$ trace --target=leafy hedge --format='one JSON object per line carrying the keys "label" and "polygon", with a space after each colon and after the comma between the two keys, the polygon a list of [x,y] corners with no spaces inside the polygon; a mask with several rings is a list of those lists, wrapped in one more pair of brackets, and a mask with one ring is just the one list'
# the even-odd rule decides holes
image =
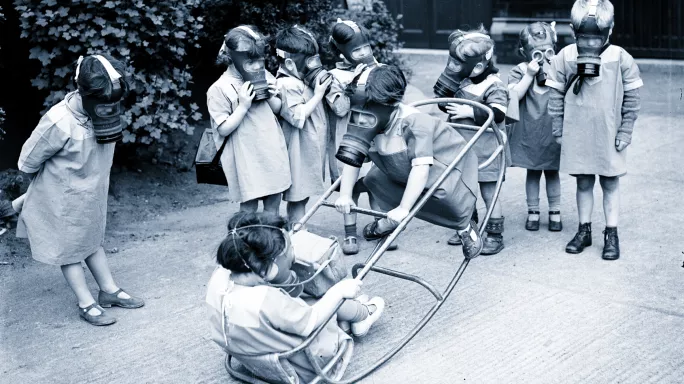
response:
{"label": "leafy hedge", "polygon": [[[238,0],[204,0],[203,10],[206,20],[206,44],[216,47],[216,53],[222,43],[223,36],[229,29],[241,24],[254,24],[264,33],[273,39],[279,30],[291,24],[302,24],[318,37],[322,60],[328,66],[339,60],[330,52],[328,40],[333,25],[337,18],[352,19],[369,30],[375,55],[380,62],[398,65],[406,71],[406,67],[401,58],[393,53],[404,44],[398,40],[398,35],[403,27],[400,23],[401,17],[394,18],[382,0],[371,0],[373,10],[353,11],[338,7],[339,0],[254,0],[249,2]],[[270,46],[272,50],[268,64],[268,69],[273,72],[278,68],[273,42]]]}
{"label": "leafy hedge", "polygon": [[198,41],[203,28],[203,19],[195,13],[200,7],[202,0],[157,0],[153,2],[140,0],[74,0],[70,1],[44,0],[14,0],[15,7],[20,14],[22,37],[31,42],[30,58],[41,62],[42,70],[32,81],[33,87],[50,92],[44,102],[46,109],[58,102],[70,91],[74,89],[73,78],[77,57],[102,51],[126,62],[131,75],[132,90],[126,102],[124,142],[149,144],[155,141],[165,142],[171,130],[179,130],[192,134],[196,124],[202,117],[198,105],[192,103],[189,87],[192,77],[188,61],[188,50],[199,47]]}

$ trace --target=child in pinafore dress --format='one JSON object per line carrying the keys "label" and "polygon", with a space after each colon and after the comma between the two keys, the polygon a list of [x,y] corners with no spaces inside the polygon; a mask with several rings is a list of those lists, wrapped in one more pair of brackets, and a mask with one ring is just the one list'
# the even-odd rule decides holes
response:
{"label": "child in pinafore dress", "polygon": [[519,51],[526,60],[509,71],[508,86],[519,99],[520,120],[509,127],[509,142],[511,154],[511,166],[527,169],[526,188],[528,215],[525,228],[531,231],[539,231],[540,221],[539,195],[541,174],[545,174],[549,213],[548,230],[553,231],[561,231],[560,204],[561,195],[559,174],[560,148],[552,134],[551,117],[548,113],[549,88],[545,84],[551,58],[555,55],[555,44],[557,39],[553,23],[536,22],[525,27],[520,34]]}
{"label": "child in pinafore dress", "polygon": [[[323,330],[313,341],[309,348],[320,366],[325,366],[336,353],[343,342],[349,339],[348,332],[357,337],[363,337],[382,314],[385,304],[382,298],[376,297],[370,299],[365,295],[358,296],[362,282],[355,279],[345,279],[333,286],[319,300],[306,302],[294,291],[290,292],[270,285],[280,280],[278,276],[290,274],[296,251],[292,247],[286,219],[266,213],[237,213],[228,222],[229,233],[219,246],[216,256],[218,265],[207,286],[206,302],[208,306],[212,340],[228,353],[238,355],[258,355],[289,351],[300,344],[314,331],[324,325]],[[300,382],[309,382],[317,375],[303,351],[289,360],[300,378]],[[337,304],[342,301],[342,305],[328,323],[323,323],[334,313]],[[257,377],[260,372],[249,366],[249,362],[242,361]],[[343,370],[348,361],[342,361]]]}
{"label": "child in pinafore dress", "polygon": [[[343,163],[335,159],[335,154],[347,129],[347,123],[349,119],[350,101],[345,92],[346,87],[369,65],[365,63],[371,61],[376,62],[369,42],[367,30],[358,25],[352,21],[338,19],[332,29],[330,40],[330,47],[333,52],[338,53],[341,61],[336,63],[336,67],[329,72],[334,77],[330,90],[326,95],[326,101],[329,107],[328,117],[330,134],[328,150],[328,159],[330,167],[331,178],[334,182],[341,174]],[[357,235],[357,213],[344,214],[345,236],[342,246],[343,253],[349,255],[357,254],[359,250]],[[371,163],[365,163],[359,175],[359,179],[354,188],[353,199],[357,204],[361,193],[368,193],[363,183],[363,178],[370,168]],[[354,43],[358,40],[362,42],[355,50],[345,49],[343,53],[337,46],[344,47],[348,44]],[[349,51],[355,51],[353,58]],[[396,245],[392,245],[392,249],[396,249]]]}
{"label": "child in pinafore dress", "polygon": [[[264,210],[278,214],[281,197],[281,193],[291,186],[290,170],[285,139],[276,116],[282,106],[277,94],[274,77],[265,70],[265,39],[254,26],[239,26],[229,31],[226,35],[217,59],[218,64],[227,64],[228,68],[207,92],[207,104],[216,146],[220,147],[224,140],[228,140],[220,160],[228,183],[229,199],[239,202],[241,211],[254,212],[258,209],[259,200],[263,200]],[[254,85],[246,77],[253,73],[265,73],[271,97],[262,101],[254,101]]]}
{"label": "child in pinafore dress", "polygon": [[[505,120],[509,98],[508,90],[498,75],[498,70],[492,62],[494,42],[483,27],[476,30],[468,31],[457,30],[449,36],[450,52],[449,64],[455,72],[462,72],[464,77],[454,97],[466,99],[482,103],[491,108],[495,114],[492,126],[498,128],[505,136]],[[491,216],[486,226],[487,235],[481,255],[491,255],[499,253],[504,247],[503,235],[504,219],[500,200],[494,206]],[[485,123],[488,116],[483,110],[466,105],[448,103],[445,109],[451,122],[470,125],[481,125]],[[491,206],[501,165],[498,156],[493,163],[478,172],[478,180],[481,194],[487,208]],[[498,143],[492,133],[485,133],[475,144],[473,148],[480,163],[486,161],[492,154]],[[474,135],[474,131],[460,130],[461,135],[469,141]],[[447,242],[451,245],[461,244],[461,238],[456,234]],[[509,146],[505,145],[507,164],[510,159]]]}
{"label": "child in pinafore dress", "polygon": [[[108,103],[114,88],[113,81],[118,81],[124,91],[128,88],[123,64],[106,55],[93,55],[81,59],[77,65],[75,78],[78,90],[67,94],[64,100],[52,107],[41,119],[37,126],[23,146],[18,163],[18,170],[34,175],[26,194],[13,203],[15,210],[21,211],[17,229],[17,237],[28,237],[33,258],[46,264],[59,265],[67,282],[77,297],[80,317],[94,325],[109,325],[117,321],[101,307],[119,306],[126,308],[136,308],[144,306],[144,301],[126,293],[116,284],[112,276],[103,247],[110,173],[116,143],[99,144],[95,138],[92,120],[84,108],[82,96]],[[90,293],[81,264],[82,260],[86,263],[100,288],[97,303]],[[120,76],[117,80],[110,74],[110,70]]]}
{"label": "child in pinafore dress", "polygon": [[328,140],[328,125],[325,105],[322,101],[332,82],[332,76],[315,82],[313,87],[303,81],[306,69],[306,63],[318,57],[318,45],[313,35],[307,30],[299,26],[293,26],[279,32],[276,38],[276,48],[280,63],[276,78],[277,85],[282,97],[281,124],[287,145],[292,185],[282,196],[287,203],[288,221],[296,223],[304,216],[309,197],[323,193]]}
{"label": "child in pinafore dress", "polygon": [[[387,212],[387,218],[376,220],[365,227],[363,233],[367,240],[377,240],[390,234],[409,213],[416,203],[444,172],[448,166],[465,147],[467,143],[457,131],[438,119],[402,103],[407,83],[402,71],[395,66],[381,65],[366,70],[352,83],[353,88],[362,89],[365,95],[360,95],[361,91],[355,90],[355,99],[361,97],[363,105],[353,107],[350,128],[357,130],[372,130],[375,134],[370,145],[367,156],[374,164],[364,179],[364,183],[372,197],[372,209]],[[431,223],[456,230],[462,240],[464,257],[471,259],[479,255],[484,244],[478,233],[476,224],[471,218],[475,209],[477,182],[477,157],[469,150],[418,213],[416,217]],[[352,198],[352,191],[360,169],[350,165],[345,165],[342,174],[340,196],[335,203],[337,210],[342,213],[348,213],[355,204]]]}
{"label": "child in pinafore dress", "polygon": [[608,43],[614,24],[614,8],[609,0],[579,0],[574,3],[571,13],[571,19],[576,43],[563,48],[552,60],[547,85],[552,88],[549,101],[549,113],[553,119],[553,134],[561,145],[560,171],[576,177],[579,224],[578,232],[566,247],[566,252],[575,254],[592,245],[591,221],[595,175],[599,175],[606,223],[602,259],[615,260],[620,257],[619,241],[617,231],[619,211],[619,178],[627,173],[625,148],[630,144],[633,129],[640,107],[639,88],[643,86],[638,67],[631,55],[622,48]]}

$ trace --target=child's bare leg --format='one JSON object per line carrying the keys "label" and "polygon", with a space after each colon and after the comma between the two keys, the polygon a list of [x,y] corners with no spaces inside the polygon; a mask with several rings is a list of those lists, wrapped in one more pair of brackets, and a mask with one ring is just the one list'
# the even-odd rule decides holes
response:
{"label": "child's bare leg", "polygon": [[600,176],[600,182],[603,192],[603,203],[606,225],[608,227],[617,227],[619,219],[619,207],[620,203],[619,186],[619,177],[606,177]]}
{"label": "child's bare leg", "polygon": [[[540,219],[539,214],[540,208],[539,206],[540,182],[542,171],[536,170],[527,170],[526,181],[526,197],[528,209],[528,222],[537,222],[536,229],[538,229],[538,222]],[[530,225],[526,225],[527,228]],[[530,213],[535,212],[537,213]]]}
{"label": "child's bare leg", "polygon": [[493,255],[499,253],[504,247],[503,237],[502,234],[504,230],[504,221],[501,203],[493,201],[494,195],[496,188],[496,182],[480,182],[480,191],[487,209],[493,205],[492,213],[486,225],[485,229],[487,236],[484,240],[484,245],[481,254],[484,255]]}
{"label": "child's bare leg", "polygon": [[[345,237],[342,245],[342,249],[344,254],[349,255],[357,254],[359,250],[357,235],[357,213],[351,213],[349,214],[344,214]],[[352,197],[352,198],[356,205],[358,205],[358,202],[360,193],[354,191]]]}
{"label": "child's bare leg", "polygon": [[337,317],[338,321],[351,323],[351,329],[353,334],[358,337],[366,335],[373,323],[381,316],[384,309],[385,303],[383,299],[379,297],[374,297],[364,302],[357,300],[345,300],[337,312]]}
{"label": "child's bare leg", "polygon": [[119,287],[115,283],[103,248],[102,247],[89,257],[84,260],[93,275],[101,290],[108,293],[113,293],[119,290]]}
{"label": "child's bare leg", "polygon": [[[549,208],[549,212],[560,212],[560,205],[561,189],[559,171],[545,170],[544,173],[546,184],[546,190]],[[550,221],[561,221],[560,214],[550,214]]]}
{"label": "child's bare leg", "polygon": [[293,224],[298,222],[305,216],[306,212],[306,206],[308,202],[309,198],[304,198],[306,199],[296,202],[287,202],[287,213],[289,221]]}
{"label": "child's bare leg", "polygon": [[[95,303],[95,301],[86,283],[85,274],[80,262],[76,263],[63,265],[60,268],[68,284],[76,296],[78,301],[79,308],[85,308]],[[90,314],[96,316],[101,312],[95,308],[92,308]]]}
{"label": "child's bare leg", "polygon": [[577,190],[576,195],[579,219],[580,224],[585,223],[590,223],[592,214],[594,201],[593,192],[595,181],[595,175],[581,175],[577,177]]}
{"label": "child's bare leg", "polygon": [[600,182],[603,192],[603,203],[605,216],[606,226],[604,233],[604,245],[602,258],[606,260],[615,260],[620,257],[619,242],[617,230],[619,215],[619,206],[620,202],[619,189],[619,177],[606,177],[600,176]]}
{"label": "child's bare leg", "polygon": [[255,213],[258,209],[258,203],[259,203],[258,199],[253,199],[255,200],[251,200],[241,203],[240,204],[239,212]]}
{"label": "child's bare leg", "polygon": [[264,212],[269,212],[279,216],[279,211],[282,194],[276,194],[268,196],[264,197],[263,200]]}

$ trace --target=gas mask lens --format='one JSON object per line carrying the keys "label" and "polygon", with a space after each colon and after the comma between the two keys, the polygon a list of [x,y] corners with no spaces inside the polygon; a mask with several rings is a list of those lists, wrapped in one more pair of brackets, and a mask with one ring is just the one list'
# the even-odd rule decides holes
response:
{"label": "gas mask lens", "polygon": [[603,43],[603,38],[599,36],[585,35],[579,35],[577,39],[577,44],[582,47],[592,48],[597,49],[602,47]]}
{"label": "gas mask lens", "polygon": [[349,123],[355,125],[359,127],[371,129],[377,125],[377,119],[374,115],[352,110],[350,115],[350,119]]}
{"label": "gas mask lens", "polygon": [[243,66],[244,70],[248,72],[258,72],[264,69],[265,65],[265,63],[263,59],[258,59],[260,60],[250,60],[245,62]]}
{"label": "gas mask lens", "polygon": [[309,69],[313,69],[318,68],[322,66],[321,60],[319,55],[314,55],[316,56],[309,57],[306,62],[306,64]]}
{"label": "gas mask lens", "polygon": [[447,68],[452,71],[456,73],[459,73],[462,69],[463,67],[461,63],[454,59],[455,58],[450,57],[447,64]]}
{"label": "gas mask lens", "polygon": [[368,45],[364,45],[357,48],[352,51],[351,55],[354,60],[359,60],[367,56],[372,55],[372,48]]}
{"label": "gas mask lens", "polygon": [[111,104],[99,104],[95,106],[95,112],[97,116],[102,117],[111,117],[116,116],[120,114],[119,102]]}
{"label": "gas mask lens", "polygon": [[543,51],[539,50],[535,50],[532,54],[532,59],[535,61],[539,62],[541,64],[545,59],[548,63],[552,59],[555,54],[554,50],[550,48],[547,49]]}

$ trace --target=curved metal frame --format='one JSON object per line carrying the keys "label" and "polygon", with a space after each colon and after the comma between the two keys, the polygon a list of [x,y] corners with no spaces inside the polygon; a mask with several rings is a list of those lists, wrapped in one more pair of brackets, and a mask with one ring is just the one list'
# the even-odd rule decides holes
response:
{"label": "curved metal frame", "polygon": [[[362,279],[371,271],[414,282],[424,287],[434,296],[437,301],[419,323],[396,345],[372,365],[349,379],[336,380],[327,376],[326,372],[328,367],[335,362],[335,358],[323,369],[311,358],[311,363],[318,375],[313,382],[323,382],[333,384],[345,384],[354,383],[368,376],[391,358],[410,342],[442,306],[455,287],[468,266],[470,259],[464,259],[446,288],[442,294],[431,285],[420,277],[389,269],[375,266],[389,246],[405,228],[427,202],[454,168],[485,132],[494,133],[498,144],[491,157],[477,168],[485,168],[499,157],[501,166],[492,202],[497,202],[505,173],[505,166],[506,162],[504,149],[506,142],[505,134],[496,129],[489,128],[493,121],[494,117],[493,111],[487,106],[470,100],[453,98],[435,98],[416,102],[409,105],[415,107],[439,103],[447,103],[451,102],[468,105],[485,110],[489,114],[486,122],[481,126],[475,126],[452,123],[446,123],[457,129],[465,129],[477,132],[464,148],[414,206],[409,213],[389,235],[382,241],[378,243],[371,254],[364,263],[353,265],[352,274],[355,279]],[[335,191],[341,182],[341,178],[336,180],[326,192],[294,227],[295,231],[299,230],[313,215],[321,206],[334,207],[334,204],[325,200]],[[315,339],[342,304],[341,301],[331,316],[305,340],[297,347],[287,352],[276,354],[281,359],[286,359],[302,351],[306,351],[311,342]],[[361,208],[353,207],[352,212],[359,213],[379,218],[386,218],[386,213]],[[483,235],[486,224],[491,216],[494,204],[489,207],[479,230],[479,235]]]}

